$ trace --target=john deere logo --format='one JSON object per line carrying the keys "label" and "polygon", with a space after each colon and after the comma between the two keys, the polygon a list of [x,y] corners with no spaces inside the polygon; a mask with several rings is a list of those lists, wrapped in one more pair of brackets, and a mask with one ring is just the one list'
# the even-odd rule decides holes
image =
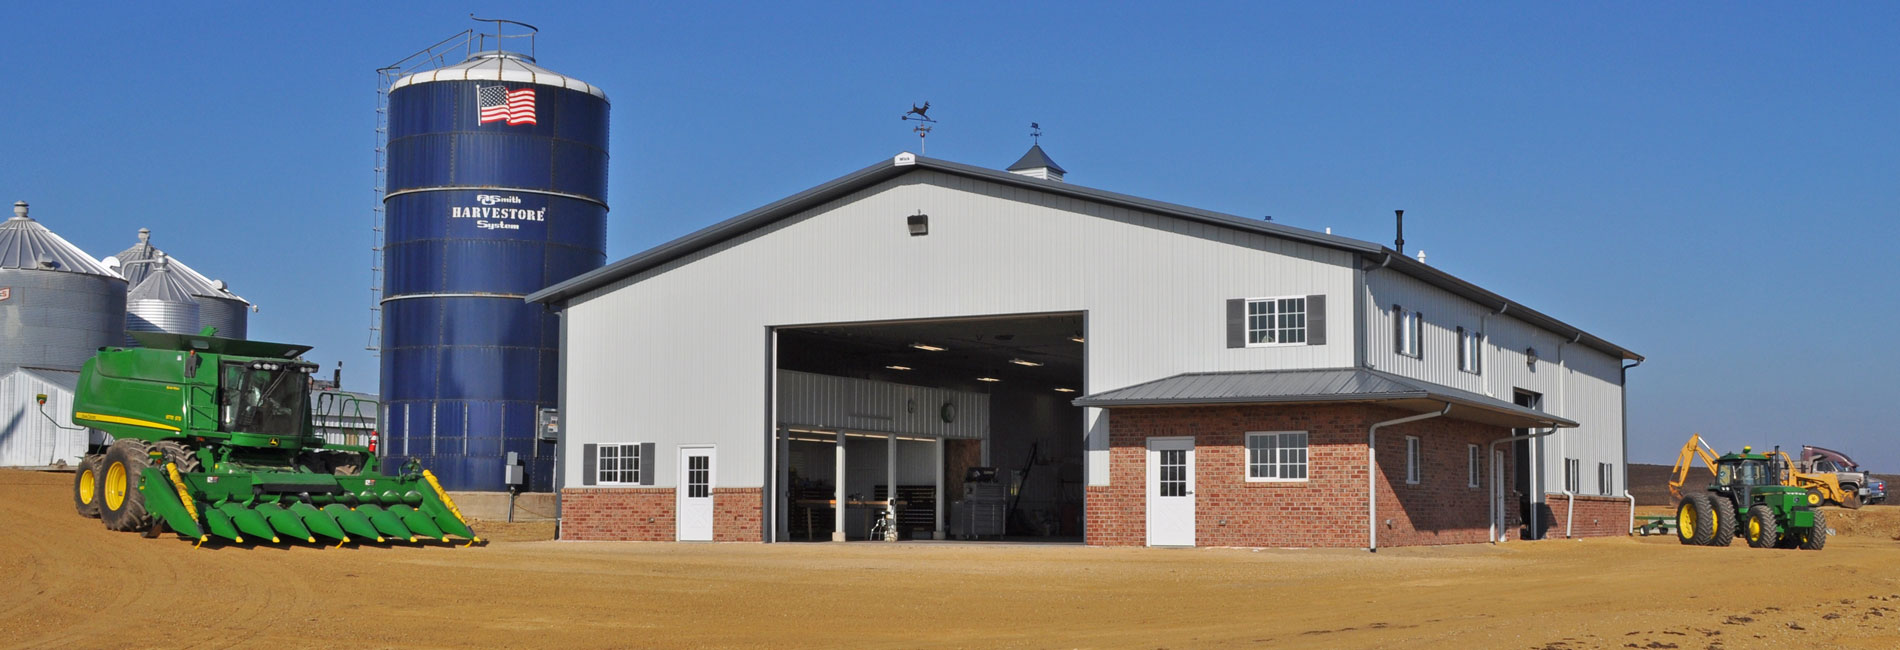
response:
{"label": "john deere logo", "polygon": [[276,438],[271,438],[268,442],[269,446],[275,447],[279,445],[279,440]]}

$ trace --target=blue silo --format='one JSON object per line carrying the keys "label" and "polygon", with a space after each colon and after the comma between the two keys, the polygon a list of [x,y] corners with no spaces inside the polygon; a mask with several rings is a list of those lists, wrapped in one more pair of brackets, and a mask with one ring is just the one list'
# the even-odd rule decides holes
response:
{"label": "blue silo", "polygon": [[530,490],[552,490],[554,445],[535,441],[537,410],[557,404],[558,317],[522,299],[526,295],[604,264],[609,101],[599,88],[536,66],[529,55],[491,50],[475,54],[460,64],[408,75],[390,85],[381,368],[384,452],[393,464],[417,457],[452,490],[503,490],[504,454],[516,451],[526,466]]}

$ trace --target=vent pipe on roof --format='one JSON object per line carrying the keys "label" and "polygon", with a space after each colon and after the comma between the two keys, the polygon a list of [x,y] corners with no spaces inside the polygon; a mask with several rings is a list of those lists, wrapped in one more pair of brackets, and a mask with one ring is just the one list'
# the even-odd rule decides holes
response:
{"label": "vent pipe on roof", "polygon": [[14,212],[15,218],[21,218],[23,219],[28,217],[28,203],[24,201],[17,201],[14,205]]}
{"label": "vent pipe on roof", "polygon": [[1404,250],[1403,227],[1403,217],[1404,209],[1395,210],[1397,230],[1397,235],[1395,244],[1397,253],[1403,254]]}

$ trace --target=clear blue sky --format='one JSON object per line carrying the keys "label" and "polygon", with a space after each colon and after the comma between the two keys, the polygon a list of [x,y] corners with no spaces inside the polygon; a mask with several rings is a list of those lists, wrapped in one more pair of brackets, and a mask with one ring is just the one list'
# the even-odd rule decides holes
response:
{"label": "clear blue sky", "polygon": [[367,338],[374,69],[471,25],[469,11],[540,25],[542,64],[603,87],[614,101],[608,259],[617,259],[917,146],[897,116],[914,101],[934,103],[930,156],[1001,168],[1025,150],[1030,120],[1044,124],[1044,144],[1075,183],[1383,242],[1391,240],[1391,210],[1407,209],[1407,243],[1438,266],[1651,357],[1630,376],[1632,459],[1664,461],[1692,430],[1712,435],[1719,446],[1817,443],[1841,448],[1886,471],[1900,471],[1895,420],[1900,219],[1900,9],[1872,3],[1802,12],[1783,6],[1513,3],[1444,9],[1374,3],[1241,4],[1193,8],[1065,3],[607,3],[556,6],[483,3],[235,3],[172,7],[155,4],[13,3],[0,9],[6,114],[0,125],[0,199],[31,201],[36,217],[97,257],[124,249],[147,226],[158,245],[261,305],[252,336],[317,344],[313,359],[345,362],[346,383],[365,390],[376,380]]}

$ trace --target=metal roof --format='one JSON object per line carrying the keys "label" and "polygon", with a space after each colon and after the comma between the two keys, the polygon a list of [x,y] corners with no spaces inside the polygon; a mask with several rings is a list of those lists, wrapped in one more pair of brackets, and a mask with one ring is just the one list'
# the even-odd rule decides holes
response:
{"label": "metal roof", "polygon": [[1039,144],[1036,144],[1017,161],[1008,167],[1007,171],[1016,171],[1043,168],[1047,168],[1061,174],[1067,174],[1066,170],[1056,163],[1040,148]]}
{"label": "metal roof", "polygon": [[607,101],[604,91],[589,84],[535,65],[532,57],[515,52],[486,51],[473,54],[462,63],[407,75],[396,81],[390,87],[391,92],[409,85],[441,81],[481,80],[520,82],[560,87],[586,92]]}
{"label": "metal roof", "polygon": [[79,376],[79,371],[40,367],[36,366],[20,366],[0,377],[17,373],[33,377],[43,382],[64,388],[68,391],[76,390]]}
{"label": "metal roof", "polygon": [[182,278],[169,263],[169,259],[161,254],[148,275],[129,291],[127,298],[129,303],[133,301],[150,300],[196,304],[196,300],[188,290]]}
{"label": "metal roof", "polygon": [[224,282],[207,277],[175,257],[170,256],[150,243],[150,229],[140,228],[138,243],[114,256],[119,261],[118,272],[136,288],[152,270],[153,264],[132,264],[152,260],[159,256],[167,256],[169,266],[177,281],[189,295],[233,300],[247,304],[251,303],[229,290]]}
{"label": "metal roof", "polygon": [[526,298],[529,302],[560,303],[678,259],[763,226],[912,171],[928,170],[1147,212],[1179,219],[1267,235],[1358,254],[1368,268],[1386,268],[1401,272],[1482,305],[1624,360],[1643,360],[1642,356],[1383,246],[1361,240],[1071,184],[919,156],[906,152],[788,197],[535,292]]}
{"label": "metal roof", "polygon": [[1528,424],[1569,428],[1579,426],[1576,422],[1476,393],[1370,369],[1355,368],[1307,370],[1188,373],[1077,398],[1072,403],[1084,407],[1124,407],[1351,402],[1386,402],[1420,411],[1435,410],[1448,403],[1455,407],[1450,416],[1505,425]]}
{"label": "metal roof", "polygon": [[57,271],[111,277],[119,277],[101,263],[27,215],[27,203],[18,201],[15,205],[15,216],[0,223],[0,268],[13,269]]}

